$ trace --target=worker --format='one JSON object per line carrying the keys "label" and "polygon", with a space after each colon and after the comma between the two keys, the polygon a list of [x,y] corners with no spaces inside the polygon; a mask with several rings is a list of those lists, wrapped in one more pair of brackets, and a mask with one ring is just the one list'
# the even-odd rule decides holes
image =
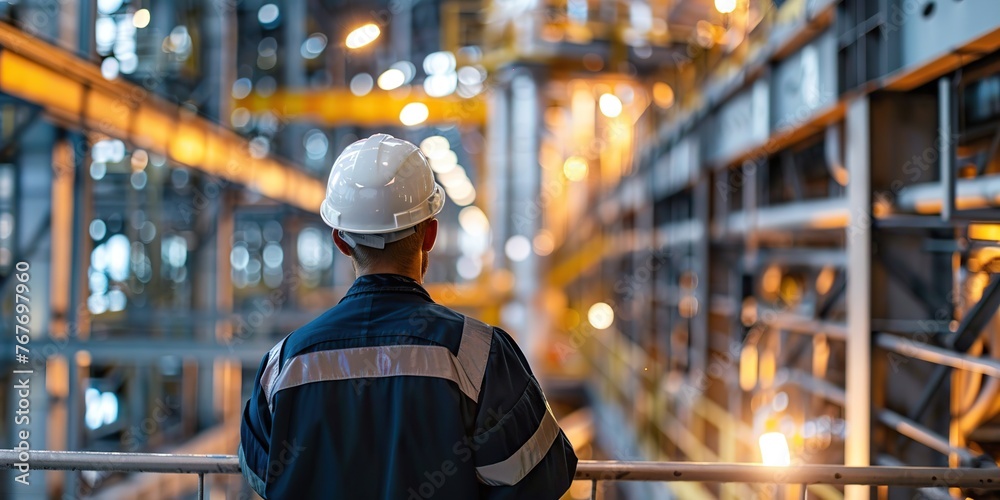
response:
{"label": "worker", "polygon": [[570,486],[578,461],[518,346],[507,332],[435,303],[421,285],[438,232],[437,216],[445,203],[445,193],[435,181],[426,156],[413,144],[382,133],[350,144],[333,164],[320,212],[339,251],[350,258],[358,277],[339,304],[284,338],[263,357],[242,419],[239,464],[248,483],[262,498],[277,499],[558,499]]}

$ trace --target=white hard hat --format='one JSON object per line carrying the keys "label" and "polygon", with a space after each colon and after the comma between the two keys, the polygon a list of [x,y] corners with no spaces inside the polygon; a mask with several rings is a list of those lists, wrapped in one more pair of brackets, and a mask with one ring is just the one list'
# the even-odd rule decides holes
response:
{"label": "white hard hat", "polygon": [[382,249],[385,243],[395,241],[413,233],[413,226],[438,214],[444,206],[445,198],[444,190],[436,183],[428,160],[418,147],[409,142],[384,134],[377,134],[353,143],[344,150],[334,163],[329,176],[325,198],[319,211],[326,225],[341,231],[341,235],[352,247],[357,243]]}

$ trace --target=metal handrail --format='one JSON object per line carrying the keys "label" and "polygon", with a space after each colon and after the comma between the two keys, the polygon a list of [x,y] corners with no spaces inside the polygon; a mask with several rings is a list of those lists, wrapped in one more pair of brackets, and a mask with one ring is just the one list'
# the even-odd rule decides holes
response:
{"label": "metal handrail", "polygon": [[[990,489],[1000,489],[1000,469],[888,466],[856,467],[812,464],[784,467],[745,463],[605,461],[582,460],[577,464],[576,479],[592,481],[595,498],[598,483],[602,481],[638,481],[777,484],[819,484],[840,485],[855,484],[918,487],[948,487]],[[52,470],[198,474],[199,498],[204,498],[204,476],[208,474],[240,474],[237,456],[231,455],[201,455],[32,450],[26,463],[33,469]],[[12,469],[23,462],[19,458],[20,450],[2,449],[0,453],[0,469]]]}

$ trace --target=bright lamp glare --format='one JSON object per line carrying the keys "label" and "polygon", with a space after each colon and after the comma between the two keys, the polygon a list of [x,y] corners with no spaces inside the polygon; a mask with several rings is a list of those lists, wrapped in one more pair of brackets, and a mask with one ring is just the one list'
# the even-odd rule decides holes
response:
{"label": "bright lamp glare", "polygon": [[380,88],[384,90],[393,90],[402,86],[405,82],[405,74],[398,69],[393,69],[391,68],[382,73],[378,78],[377,83]]}
{"label": "bright lamp glare", "polygon": [[605,330],[613,324],[614,316],[613,308],[608,304],[603,302],[599,302],[592,305],[588,311],[588,320],[593,327],[599,330]]}
{"label": "bright lamp glare", "polygon": [[402,124],[408,126],[414,126],[426,121],[429,115],[429,110],[425,104],[418,102],[408,103],[401,111],[399,118]]}
{"label": "bright lamp glare", "polygon": [[779,432],[769,432],[760,436],[759,443],[763,465],[772,466],[790,466],[790,453],[788,443],[785,435]]}
{"label": "bright lamp glare", "polygon": [[136,11],[133,16],[133,23],[134,27],[139,28],[144,28],[149,25],[150,19],[150,11],[144,8]]}
{"label": "bright lamp glare", "polygon": [[515,235],[508,239],[504,247],[506,256],[511,260],[515,262],[521,262],[528,258],[531,252],[531,243],[529,239],[522,235]]}
{"label": "bright lamp glare", "polygon": [[715,6],[718,11],[723,14],[727,14],[732,12],[735,10],[737,1],[735,0],[715,0]]}
{"label": "bright lamp glare", "polygon": [[463,230],[473,235],[484,235],[489,233],[489,222],[488,218],[482,210],[475,206],[469,206],[462,209],[459,213],[458,219]]}
{"label": "bright lamp glare", "polygon": [[587,162],[584,158],[577,156],[572,156],[567,158],[563,166],[563,172],[568,180],[576,182],[584,180],[587,176],[588,166]]}
{"label": "bright lamp glare", "polygon": [[599,108],[604,115],[610,118],[614,118],[620,115],[623,108],[621,100],[613,94],[605,93],[599,97]]}
{"label": "bright lamp glare", "polygon": [[378,26],[372,23],[370,23],[353,30],[346,38],[346,46],[350,49],[356,49],[369,44],[378,38],[380,34],[380,30]]}

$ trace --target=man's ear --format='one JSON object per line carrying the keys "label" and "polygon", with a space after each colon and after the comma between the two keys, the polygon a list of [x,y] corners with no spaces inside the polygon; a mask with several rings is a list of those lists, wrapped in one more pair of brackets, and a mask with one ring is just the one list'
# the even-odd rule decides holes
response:
{"label": "man's ear", "polygon": [[421,247],[423,251],[428,252],[432,250],[435,244],[438,233],[438,221],[436,218],[428,220],[425,230],[424,238]]}
{"label": "man's ear", "polygon": [[352,248],[341,238],[337,229],[332,230],[332,237],[335,244],[339,251],[344,255],[348,257],[352,257]]}

